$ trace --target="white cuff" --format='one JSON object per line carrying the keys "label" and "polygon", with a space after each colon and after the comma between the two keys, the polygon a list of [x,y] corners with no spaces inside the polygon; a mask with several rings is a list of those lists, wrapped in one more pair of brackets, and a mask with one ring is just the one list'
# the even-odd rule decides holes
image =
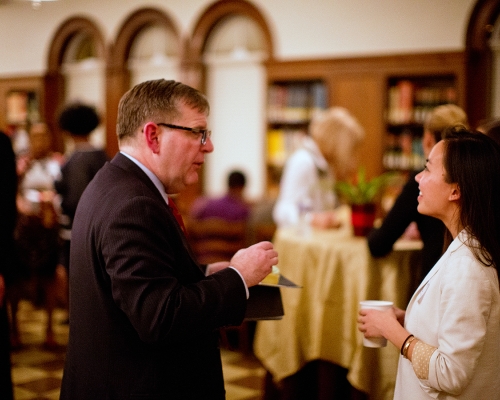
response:
{"label": "white cuff", "polygon": [[246,283],[243,277],[239,271],[235,268],[232,266],[227,267],[230,268],[234,270],[238,273],[242,280],[246,291],[246,297],[248,300],[249,296],[249,291]]}

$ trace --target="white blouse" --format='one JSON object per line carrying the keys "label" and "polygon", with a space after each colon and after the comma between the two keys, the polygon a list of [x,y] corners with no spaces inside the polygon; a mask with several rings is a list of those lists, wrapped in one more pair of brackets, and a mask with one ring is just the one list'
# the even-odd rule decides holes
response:
{"label": "white blouse", "polygon": [[302,147],[294,152],[287,161],[281,178],[279,195],[273,210],[273,218],[276,224],[281,227],[298,225],[301,211],[305,212],[312,211],[323,211],[334,208],[336,201],[336,197],[334,191],[334,179],[329,170],[328,164],[322,155],[315,142],[310,137],[306,137],[303,142]]}

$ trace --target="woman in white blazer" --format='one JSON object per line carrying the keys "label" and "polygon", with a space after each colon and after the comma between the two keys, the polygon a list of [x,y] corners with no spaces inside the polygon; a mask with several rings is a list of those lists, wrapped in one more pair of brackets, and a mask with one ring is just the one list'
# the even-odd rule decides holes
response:
{"label": "woman in white blazer", "polygon": [[500,399],[500,294],[497,270],[500,264],[500,148],[490,137],[464,129],[457,126],[448,132],[443,140],[435,145],[429,156],[425,169],[415,177],[419,184],[418,209],[420,213],[438,218],[446,225],[453,239],[446,251],[417,289],[405,311],[395,308],[385,312],[374,310],[362,310],[358,319],[360,331],[367,337],[383,336],[401,350],[394,398],[399,400],[426,399]]}

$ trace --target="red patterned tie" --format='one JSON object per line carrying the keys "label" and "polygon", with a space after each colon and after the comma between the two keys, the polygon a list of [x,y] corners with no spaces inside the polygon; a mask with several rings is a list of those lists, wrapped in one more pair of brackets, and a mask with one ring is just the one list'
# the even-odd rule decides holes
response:
{"label": "red patterned tie", "polygon": [[175,203],[172,198],[169,197],[169,201],[168,204],[172,210],[173,213],[176,219],[184,234],[187,235],[186,229],[183,221],[182,216],[177,207]]}

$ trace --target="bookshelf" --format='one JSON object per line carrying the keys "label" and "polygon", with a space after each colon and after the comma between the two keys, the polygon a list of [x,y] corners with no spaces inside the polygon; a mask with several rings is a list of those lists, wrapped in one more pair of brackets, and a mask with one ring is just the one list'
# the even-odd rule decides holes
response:
{"label": "bookshelf", "polygon": [[387,106],[385,112],[386,133],[385,138],[385,147],[383,153],[383,166],[385,170],[408,171],[421,170],[425,164],[425,159],[421,145],[424,123],[429,113],[438,105],[450,103],[457,104],[458,102],[456,77],[452,74],[438,75],[404,76],[389,77],[387,84]]}
{"label": "bookshelf", "polygon": [[292,80],[288,81],[273,81],[269,83],[267,103],[267,137],[266,160],[268,180],[268,191],[272,194],[277,195],[279,183],[284,165],[287,159],[300,145],[302,138],[308,134],[308,126],[315,113],[328,107],[327,90],[325,83],[320,80]]}
{"label": "bookshelf", "polygon": [[39,97],[37,91],[15,90],[11,90],[7,93],[6,100],[6,120],[9,125],[25,125],[28,123],[36,122],[40,120],[39,104]]}
{"label": "bookshelf", "polygon": [[42,77],[10,77],[10,78],[0,78],[0,129],[10,132],[20,125],[25,125],[28,123],[44,120],[43,110],[44,104],[43,87],[44,81]]}

